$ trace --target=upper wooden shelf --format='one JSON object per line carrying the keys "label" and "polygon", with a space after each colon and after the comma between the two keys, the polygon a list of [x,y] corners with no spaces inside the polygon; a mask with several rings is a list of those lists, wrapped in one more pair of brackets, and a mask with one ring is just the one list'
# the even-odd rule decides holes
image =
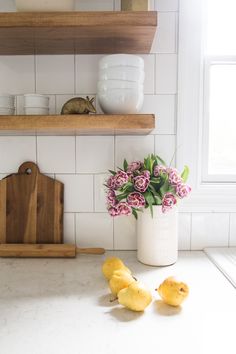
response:
{"label": "upper wooden shelf", "polygon": [[157,12],[153,11],[141,12],[120,12],[66,12],[44,13],[0,13],[0,55],[53,54],[89,54],[130,53],[148,53],[150,52],[157,25]]}
{"label": "upper wooden shelf", "polygon": [[38,116],[34,115],[32,116],[26,115],[0,116],[0,135],[131,135],[135,134],[140,135],[144,135],[150,133],[155,127],[155,116],[151,114],[125,115],[102,115],[97,114],[93,115],[60,115]]}

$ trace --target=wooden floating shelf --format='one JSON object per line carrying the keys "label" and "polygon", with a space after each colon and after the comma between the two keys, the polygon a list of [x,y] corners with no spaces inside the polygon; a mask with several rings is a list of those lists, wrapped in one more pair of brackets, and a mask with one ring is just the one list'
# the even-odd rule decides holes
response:
{"label": "wooden floating shelf", "polygon": [[144,135],[150,133],[155,127],[155,116],[151,114],[117,115],[106,115],[95,114],[91,115],[47,115],[49,116],[26,115],[0,116],[0,135],[135,135]]}
{"label": "wooden floating shelf", "polygon": [[157,26],[157,12],[153,11],[123,12],[114,11],[112,12],[71,12],[39,13],[0,13],[0,55],[53,54],[97,54],[120,53],[148,53],[150,52]]}

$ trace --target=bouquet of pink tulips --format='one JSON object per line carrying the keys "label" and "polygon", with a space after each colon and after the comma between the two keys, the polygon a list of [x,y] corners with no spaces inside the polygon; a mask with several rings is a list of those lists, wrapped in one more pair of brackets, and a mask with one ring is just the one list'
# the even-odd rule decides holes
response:
{"label": "bouquet of pink tulips", "polygon": [[191,187],[186,184],[189,172],[188,168],[186,165],[181,175],[175,168],[167,167],[164,161],[159,157],[153,154],[144,159],[144,162],[136,161],[129,164],[126,160],[124,160],[123,169],[119,168],[117,172],[109,170],[111,175],[106,182],[107,194],[107,207],[108,211],[111,216],[117,216],[124,215],[128,216],[132,214],[137,218],[138,216],[137,212],[142,210],[144,208],[150,208],[151,213],[153,216],[153,205],[162,205],[162,212],[165,213],[172,208],[177,202],[177,200],[185,197],[191,192]]}

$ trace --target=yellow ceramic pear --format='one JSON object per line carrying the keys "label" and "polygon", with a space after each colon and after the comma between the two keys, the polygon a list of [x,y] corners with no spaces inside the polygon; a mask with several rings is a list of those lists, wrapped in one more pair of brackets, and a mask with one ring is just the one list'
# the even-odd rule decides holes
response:
{"label": "yellow ceramic pear", "polygon": [[167,304],[173,306],[180,306],[182,303],[187,297],[189,293],[189,289],[187,285],[187,284],[178,281],[173,277],[169,277],[162,283],[157,290],[159,294],[163,301]]}
{"label": "yellow ceramic pear", "polygon": [[112,276],[109,282],[109,286],[113,295],[117,296],[117,295],[119,292],[121,290],[128,287],[131,283],[133,283],[135,280],[131,274],[125,270],[124,269],[120,269],[115,271],[114,271]]}
{"label": "yellow ceramic pear", "polygon": [[118,301],[120,304],[133,311],[144,311],[146,307],[150,304],[152,300],[152,296],[149,290],[145,288],[146,287],[139,282],[137,281],[131,283],[128,287],[121,290],[118,294]]}
{"label": "yellow ceramic pear", "polygon": [[102,269],[103,274],[107,280],[110,280],[115,270],[124,270],[129,273],[131,274],[131,272],[124,264],[120,258],[116,257],[108,257],[103,264]]}

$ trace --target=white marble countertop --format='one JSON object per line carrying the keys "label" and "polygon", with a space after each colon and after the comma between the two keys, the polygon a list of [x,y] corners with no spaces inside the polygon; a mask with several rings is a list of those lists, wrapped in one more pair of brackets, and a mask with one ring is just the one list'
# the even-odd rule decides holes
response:
{"label": "white marble countertop", "polygon": [[[0,259],[0,354],[139,354],[143,353],[212,354],[223,353],[232,354],[236,352],[235,332],[236,312],[236,290],[202,252],[181,252],[177,263],[170,267],[159,268],[149,267],[137,262],[135,252],[124,251],[120,252],[107,252],[105,256],[78,256],[76,260]],[[144,313],[135,313],[125,309],[116,303],[109,303],[109,290],[101,272],[101,265],[104,258],[112,253],[124,260],[136,276],[153,291],[154,300]],[[172,308],[163,304],[154,290],[169,275],[174,275],[189,284],[191,294],[181,309]]]}

